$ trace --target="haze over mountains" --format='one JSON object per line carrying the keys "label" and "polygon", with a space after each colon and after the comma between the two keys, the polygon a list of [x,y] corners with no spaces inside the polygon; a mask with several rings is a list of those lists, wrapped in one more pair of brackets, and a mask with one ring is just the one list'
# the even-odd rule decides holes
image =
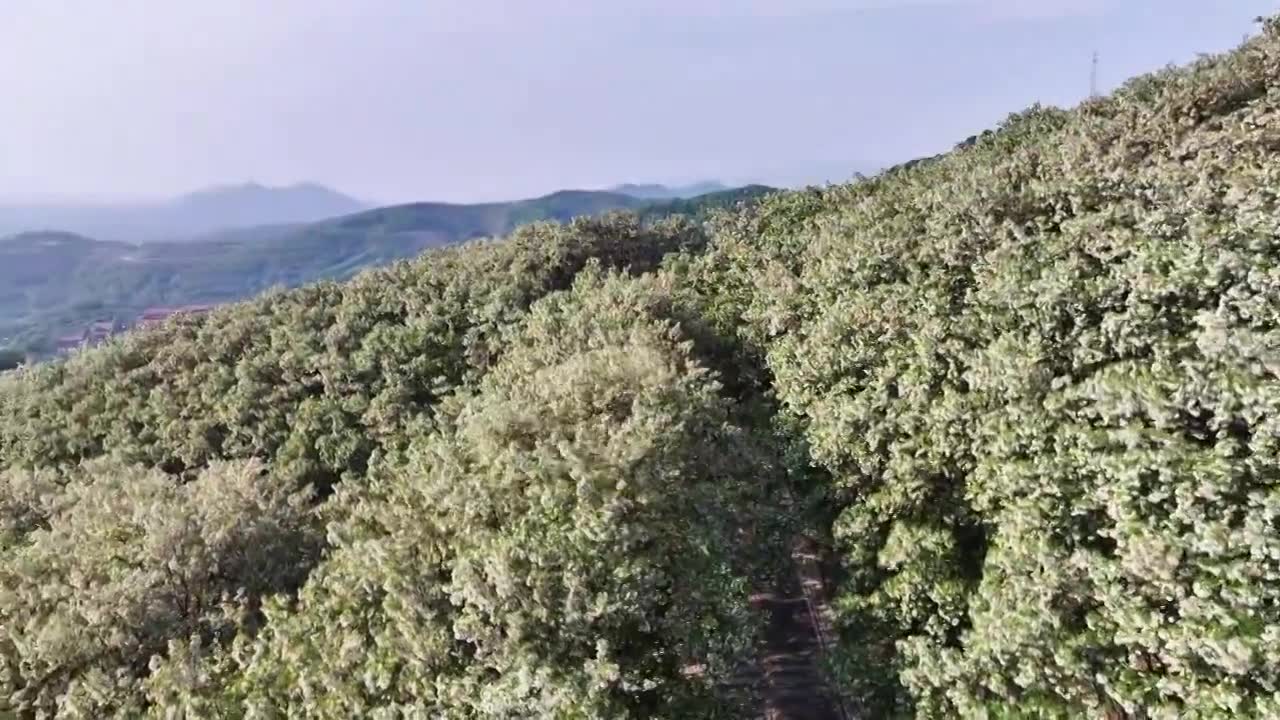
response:
{"label": "haze over mountains", "polygon": [[[7,202],[0,198],[0,237],[28,232],[66,232],[100,240],[135,243],[193,240],[227,232],[242,238],[241,229],[254,228],[253,235],[265,226],[300,225],[356,213],[376,206],[320,184],[306,183],[275,187],[250,182],[241,184],[210,187],[169,199],[150,202]],[[626,183],[602,191],[645,200],[684,199],[731,189],[718,181],[703,181],[682,186]]]}
{"label": "haze over mountains", "polygon": [[187,239],[235,227],[306,223],[358,212],[370,207],[365,203],[321,185],[306,183],[283,187],[269,187],[254,183],[204,189],[169,200],[150,203],[102,204],[22,203],[0,204],[0,236],[32,231],[62,231],[108,241],[145,242]]}
{"label": "haze over mountains", "polygon": [[698,182],[682,186],[669,186],[661,184],[638,184],[630,183],[614,186],[608,191],[646,199],[665,199],[688,198],[728,190],[729,186],[725,185],[718,181],[711,180]]}

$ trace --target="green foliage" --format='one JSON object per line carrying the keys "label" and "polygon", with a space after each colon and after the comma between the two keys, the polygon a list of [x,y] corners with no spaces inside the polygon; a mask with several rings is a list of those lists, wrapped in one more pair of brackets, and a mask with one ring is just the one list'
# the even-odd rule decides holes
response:
{"label": "green foliage", "polygon": [[675,198],[662,201],[656,201],[635,211],[643,220],[652,221],[676,215],[682,215],[698,220],[705,220],[720,210],[734,210],[775,192],[775,189],[761,185],[748,185],[742,187],[718,191],[687,198]]}
{"label": "green foliage", "polygon": [[[732,328],[764,354],[781,402],[804,428],[813,459],[830,472],[842,511],[833,527],[845,572],[839,602],[844,648],[839,666],[846,687],[873,715],[1218,717],[1275,715],[1280,681],[1280,549],[1276,537],[1280,490],[1280,254],[1273,125],[1279,115],[1280,37],[1270,31],[1238,52],[1134,82],[1111,99],[1068,112],[1035,108],[951,155],[820,195],[782,197],[722,227],[694,272],[725,328]],[[799,219],[779,234],[768,221],[791,213]]]}
{"label": "green foliage", "polygon": [[224,308],[205,317],[175,319],[164,328],[131,333],[94,351],[24,370],[0,387],[0,405],[7,420],[0,429],[0,454],[5,464],[28,467],[66,464],[107,453],[176,473],[205,465],[210,459],[255,457],[274,461],[278,471],[324,490],[347,473],[362,473],[374,451],[401,437],[409,423],[428,412],[437,399],[464,381],[483,372],[503,350],[498,333],[543,294],[566,287],[590,257],[610,267],[631,267],[638,273],[655,266],[664,253],[698,240],[693,228],[677,223],[646,230],[628,217],[578,221],[568,226],[528,225],[507,240],[436,251],[419,260],[367,273],[347,284],[319,284]]}
{"label": "green foliage", "polygon": [[751,711],[728,681],[758,630],[744,597],[772,574],[785,529],[823,528],[838,558],[836,681],[868,717],[1274,717],[1280,714],[1280,178],[1274,129],[1280,121],[1280,25],[1235,52],[1133,81],[1114,96],[1070,111],[1033,107],[944,155],[845,186],[770,195],[746,206],[653,225],[630,215],[525,227],[508,238],[430,253],[353,279],[272,294],[0,377],[0,665],[11,711],[33,716],[497,718],[739,717]]}
{"label": "green foliage", "polygon": [[[444,250],[339,284],[306,287],[132,334],[65,360],[24,369],[0,382],[3,533],[0,616],[9,635],[6,667],[12,704],[19,709],[73,716],[125,715],[202,700],[196,717],[279,702],[315,717],[405,703],[461,713],[479,685],[492,688],[469,713],[549,713],[714,714],[733,704],[713,690],[753,632],[737,545],[769,482],[768,463],[731,423],[711,375],[698,366],[675,324],[665,284],[632,285],[621,276],[580,281],[572,296],[527,308],[569,286],[585,266],[651,272],[668,252],[697,248],[701,235],[679,220],[644,228],[632,216],[525,227],[506,240]],[[365,685],[320,706],[294,693],[308,668],[219,654],[239,634],[243,653],[293,652],[292,644],[358,636],[316,632],[314,623],[358,622],[396,642],[367,662],[395,664],[405,648],[433,632],[472,641],[395,671],[406,683],[392,696]],[[270,498],[239,509],[202,494],[201,488],[234,489],[225,461],[270,463],[258,474]],[[386,604],[402,590],[407,604],[424,592],[450,608],[433,629]],[[249,554],[244,542],[276,559],[255,566],[261,578],[232,563]],[[314,649],[335,662],[349,662],[354,647]],[[189,683],[227,672],[216,693]],[[219,514],[204,523],[191,518],[196,502]],[[336,681],[317,659],[313,677],[326,687]],[[192,663],[212,655],[218,664],[193,676]],[[298,611],[287,598],[306,579]],[[374,682],[370,665],[348,682]],[[332,543],[329,560],[317,567],[320,547]],[[328,536],[308,519],[328,517]],[[385,566],[368,553],[385,545]],[[222,532],[229,547],[206,548]],[[453,585],[418,586],[448,576]],[[512,586],[544,589],[512,596]],[[520,558],[521,547],[545,554]]]}
{"label": "green foliage", "polygon": [[299,585],[318,550],[320,537],[308,509],[307,495],[269,478],[257,462],[212,465],[186,485],[153,470],[100,459],[68,473],[8,471],[0,478],[0,585],[0,673],[8,700],[20,712],[71,717],[135,716],[142,706],[139,682],[153,654],[163,651],[170,637],[215,638],[230,631],[246,598]]}
{"label": "green foliage", "polygon": [[733,426],[715,383],[670,319],[663,285],[589,274],[569,292],[550,296],[506,337],[507,355],[477,386],[446,401],[438,431],[413,441],[404,464],[388,472],[370,492],[357,490],[338,501],[351,506],[349,518],[330,529],[338,545],[310,579],[296,605],[272,604],[263,633],[221,656],[180,655],[152,684],[158,699],[202,717],[228,714],[231,707],[260,713],[283,708],[296,717],[738,717],[732,702],[715,691],[753,635],[743,601],[748,589],[742,549],[770,488],[768,464],[743,431]]}

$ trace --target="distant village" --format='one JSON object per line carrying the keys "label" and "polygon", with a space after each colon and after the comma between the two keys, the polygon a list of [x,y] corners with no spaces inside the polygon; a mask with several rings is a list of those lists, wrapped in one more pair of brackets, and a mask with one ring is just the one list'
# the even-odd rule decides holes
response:
{"label": "distant village", "polygon": [[134,327],[143,327],[159,323],[170,317],[181,314],[196,315],[206,313],[215,306],[211,304],[194,304],[170,307],[151,307],[143,311],[132,324],[115,319],[97,321],[85,328],[81,332],[64,335],[55,340],[55,352],[61,354],[77,349],[98,344],[115,334]]}

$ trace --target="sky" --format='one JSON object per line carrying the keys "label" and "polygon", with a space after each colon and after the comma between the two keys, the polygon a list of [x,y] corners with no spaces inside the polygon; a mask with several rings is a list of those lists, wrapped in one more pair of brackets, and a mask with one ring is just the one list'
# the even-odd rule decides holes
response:
{"label": "sky", "polygon": [[1279,0],[194,0],[0,0],[0,199],[162,197],[217,184],[320,182],[370,202],[479,201],[528,197],[564,188],[600,188],[624,182],[686,182],[705,179],[790,185],[843,181],[890,164],[940,152],[1033,103],[1072,106],[1089,94],[1091,54],[1099,53],[1098,84],[1104,92],[1134,75],[1232,48],[1256,28],[1254,17],[1280,12]]}

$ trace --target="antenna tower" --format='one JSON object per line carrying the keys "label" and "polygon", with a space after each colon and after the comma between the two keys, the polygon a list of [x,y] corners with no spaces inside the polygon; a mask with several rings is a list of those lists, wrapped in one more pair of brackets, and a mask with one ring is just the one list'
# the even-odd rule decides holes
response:
{"label": "antenna tower", "polygon": [[1099,55],[1097,51],[1095,51],[1092,56],[1090,79],[1090,98],[1098,98],[1098,69]]}

